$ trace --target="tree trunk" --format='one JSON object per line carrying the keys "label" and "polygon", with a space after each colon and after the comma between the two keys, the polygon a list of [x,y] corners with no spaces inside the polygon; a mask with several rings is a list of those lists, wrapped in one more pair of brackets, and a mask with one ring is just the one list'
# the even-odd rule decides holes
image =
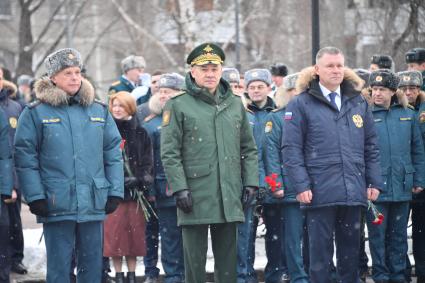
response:
{"label": "tree trunk", "polygon": [[32,69],[33,57],[33,52],[32,48],[27,48],[32,46],[33,40],[31,20],[32,13],[30,10],[30,6],[26,3],[22,3],[22,5],[20,1],[21,10],[19,26],[19,44],[18,63],[16,71],[16,77],[22,74],[26,74],[31,76],[35,75]]}

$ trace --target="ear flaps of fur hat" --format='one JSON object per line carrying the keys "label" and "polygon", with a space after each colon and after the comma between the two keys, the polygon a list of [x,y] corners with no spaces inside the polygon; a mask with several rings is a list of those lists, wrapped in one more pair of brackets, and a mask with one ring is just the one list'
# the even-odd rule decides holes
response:
{"label": "ear flaps of fur hat", "polygon": [[64,48],[54,52],[47,56],[44,62],[47,72],[48,76],[50,77],[62,70],[69,67],[79,67],[81,70],[83,66],[81,55],[76,49],[70,48]]}
{"label": "ear flaps of fur hat", "polygon": [[399,78],[396,74],[389,70],[385,69],[381,69],[371,72],[369,81],[371,87],[376,86],[380,86],[385,87],[392,90],[396,90],[399,84]]}
{"label": "ear flaps of fur hat", "polygon": [[144,57],[140,56],[130,55],[122,60],[121,63],[122,72],[125,73],[131,69],[140,68],[144,69],[146,67],[146,63]]}

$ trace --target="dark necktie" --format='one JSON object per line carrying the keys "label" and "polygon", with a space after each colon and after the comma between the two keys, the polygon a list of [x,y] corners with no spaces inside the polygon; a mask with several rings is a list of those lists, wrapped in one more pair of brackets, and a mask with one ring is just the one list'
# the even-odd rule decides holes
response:
{"label": "dark necktie", "polygon": [[337,94],[338,93],[332,92],[330,93],[329,94],[330,102],[334,107],[335,105],[335,107],[339,112],[339,109],[335,101],[335,98]]}

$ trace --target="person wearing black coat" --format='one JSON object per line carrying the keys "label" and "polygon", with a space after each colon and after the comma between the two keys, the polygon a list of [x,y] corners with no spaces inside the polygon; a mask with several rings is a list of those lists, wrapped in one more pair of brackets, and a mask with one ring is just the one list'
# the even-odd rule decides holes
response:
{"label": "person wearing black coat", "polygon": [[121,270],[122,266],[122,257],[126,256],[127,268],[128,266],[127,282],[135,282],[136,256],[146,256],[146,241],[145,237],[146,223],[146,219],[145,210],[141,208],[140,196],[147,192],[148,187],[152,184],[153,180],[153,159],[152,144],[148,134],[145,129],[141,127],[135,114],[136,110],[136,101],[129,93],[123,91],[112,95],[109,102],[110,110],[114,118],[122,138],[121,148],[123,153],[124,165],[124,201],[120,203],[116,211],[108,216],[105,221],[104,230],[104,256],[112,257],[113,262],[116,273],[116,282],[124,282],[124,274]]}

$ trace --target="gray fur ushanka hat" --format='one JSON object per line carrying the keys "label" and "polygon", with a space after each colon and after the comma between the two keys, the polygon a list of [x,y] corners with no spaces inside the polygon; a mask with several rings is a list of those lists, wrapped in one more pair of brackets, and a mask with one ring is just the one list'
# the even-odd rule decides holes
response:
{"label": "gray fur ushanka hat", "polygon": [[62,70],[69,67],[78,67],[82,70],[83,64],[81,57],[81,54],[76,50],[72,48],[64,48],[56,51],[47,56],[44,62],[47,73],[49,77],[53,76],[53,75]]}

